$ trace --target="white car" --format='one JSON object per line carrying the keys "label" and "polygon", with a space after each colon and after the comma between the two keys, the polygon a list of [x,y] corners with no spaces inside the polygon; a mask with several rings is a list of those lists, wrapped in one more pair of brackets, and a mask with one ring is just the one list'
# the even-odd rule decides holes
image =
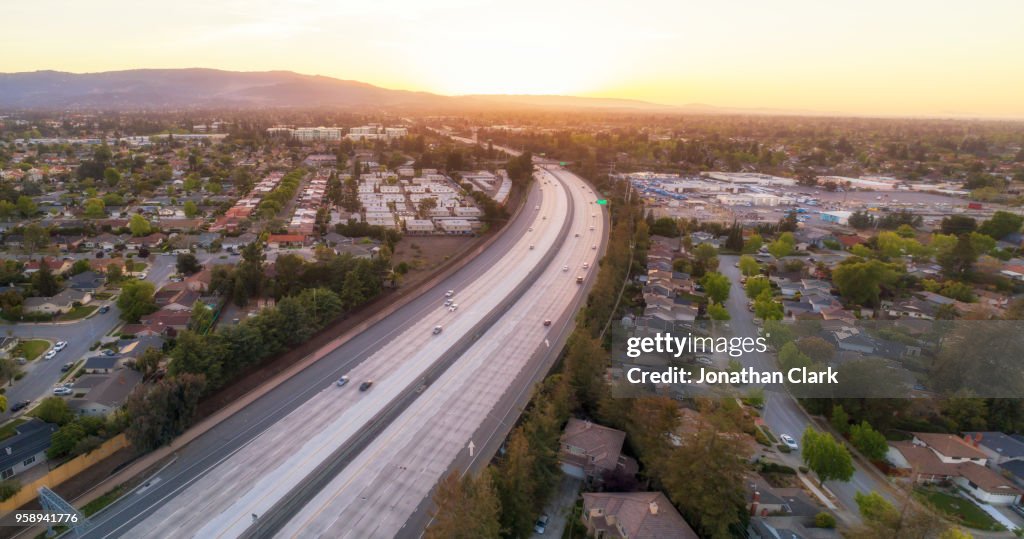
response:
{"label": "white car", "polygon": [[791,435],[785,434],[781,434],[780,438],[784,444],[794,451],[800,449],[795,439],[790,436]]}
{"label": "white car", "polygon": [[72,388],[61,386],[63,387],[58,387],[53,390],[53,394],[59,396],[65,396],[70,395],[74,392]]}
{"label": "white car", "polygon": [[144,271],[138,274],[138,279],[143,280],[147,279],[148,273]]}
{"label": "white car", "polygon": [[458,306],[458,304],[454,304],[454,303],[450,305],[449,310],[450,312],[454,312],[457,310]]}
{"label": "white car", "polygon": [[566,264],[562,269],[563,272],[568,272],[569,270],[569,268]]}
{"label": "white car", "polygon": [[696,359],[697,363],[708,366],[712,366],[713,365],[713,361],[709,358],[705,356],[697,356]]}
{"label": "white car", "polygon": [[454,290],[449,290],[445,293],[445,297],[450,298],[455,294]]}
{"label": "white car", "polygon": [[65,341],[60,341],[55,344],[54,349],[58,352],[62,351],[66,347],[68,343]]}
{"label": "white car", "polygon": [[583,263],[582,268],[584,269],[588,269],[589,267],[589,263]]}
{"label": "white car", "polygon": [[52,349],[46,353],[44,357],[48,360],[52,359],[56,356],[57,352],[55,349]]}
{"label": "white car", "polygon": [[534,228],[533,227],[529,227],[528,231],[533,232],[534,230]]}
{"label": "white car", "polygon": [[596,245],[592,245],[592,250],[596,250],[597,249],[597,245],[595,244]]}
{"label": "white car", "polygon": [[539,205],[536,205],[535,207],[536,208],[534,209],[539,211]]}

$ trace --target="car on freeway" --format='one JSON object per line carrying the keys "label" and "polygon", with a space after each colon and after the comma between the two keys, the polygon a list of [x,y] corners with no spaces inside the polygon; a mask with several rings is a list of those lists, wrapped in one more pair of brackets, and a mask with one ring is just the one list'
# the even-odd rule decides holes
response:
{"label": "car on freeway", "polygon": [[454,290],[449,290],[445,293],[445,297],[451,298],[454,294],[455,293]]}
{"label": "car on freeway", "polygon": [[51,349],[45,354],[44,358],[47,360],[52,359],[57,355],[57,351],[55,349]]}
{"label": "car on freeway", "polygon": [[104,314],[108,312],[109,312],[110,308],[108,305],[105,305],[101,307],[98,309],[99,314]]}
{"label": "car on freeway", "polygon": [[592,245],[592,250],[596,250],[597,249],[597,245],[595,244],[596,245]]}
{"label": "car on freeway", "polygon": [[548,515],[544,514],[536,521],[534,529],[535,533],[543,535],[546,531],[546,527],[550,519]]}
{"label": "car on freeway", "polygon": [[349,382],[349,378],[346,374],[346,376],[343,376],[337,380],[336,384],[339,388],[345,385]]}
{"label": "car on freeway", "polygon": [[455,312],[457,309],[458,308],[458,304],[452,303],[449,308],[449,312]]}
{"label": "car on freeway", "polygon": [[65,387],[61,386],[54,389],[53,394],[57,396],[67,396],[73,394],[73,389],[69,387]]}
{"label": "car on freeway", "polygon": [[580,237],[580,234],[579,233],[575,233],[575,237],[578,237],[576,238]]}
{"label": "car on freeway", "polygon": [[593,231],[594,229],[595,231],[595,227],[594,226],[590,226],[589,229]]}
{"label": "car on freeway", "polygon": [[59,352],[66,348],[66,347],[68,343],[65,341],[59,341],[54,345],[54,349]]}
{"label": "car on freeway", "polygon": [[445,300],[444,305],[446,307],[450,306],[453,302],[453,300],[449,298]]}
{"label": "car on freeway", "polygon": [[534,245],[532,244],[530,244],[529,247],[530,250],[533,250],[534,249]]}
{"label": "car on freeway", "polygon": [[432,333],[435,335],[439,334],[443,331],[443,327],[439,325],[434,327]]}
{"label": "car on freeway", "polygon": [[569,271],[569,267],[566,265],[565,264],[562,268],[563,273],[564,272],[568,272]]}
{"label": "car on freeway", "polygon": [[28,407],[32,402],[28,400],[23,400],[25,401],[20,401],[12,405],[10,409],[12,413],[17,412]]}
{"label": "car on freeway", "polygon": [[533,227],[530,227],[529,226],[528,231],[533,232],[534,230],[534,228]]}
{"label": "car on freeway", "polygon": [[359,389],[362,393],[362,391],[367,391],[373,384],[374,383],[372,379],[370,380],[364,381],[361,385],[360,383]]}
{"label": "car on freeway", "polygon": [[535,208],[535,210],[539,211],[540,207],[539,209],[539,205],[536,205]]}
{"label": "car on freeway", "polygon": [[589,263],[583,263],[582,268],[584,269],[588,269],[589,267]]}
{"label": "car on freeway", "polygon": [[785,434],[781,434],[780,438],[784,444],[794,451],[800,449],[795,439],[790,436],[791,435]]}
{"label": "car on freeway", "polygon": [[546,319],[543,321],[543,325],[547,327],[547,326],[551,326],[552,322],[550,319]]}

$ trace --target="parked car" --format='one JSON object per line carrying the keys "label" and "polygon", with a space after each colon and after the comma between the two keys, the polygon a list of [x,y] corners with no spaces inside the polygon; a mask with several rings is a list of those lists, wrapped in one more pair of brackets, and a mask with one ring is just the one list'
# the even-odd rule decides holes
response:
{"label": "parked car", "polygon": [[548,515],[544,514],[536,521],[534,531],[538,534],[544,534],[546,530],[546,527],[550,519]]}
{"label": "parked car", "polygon": [[794,438],[787,434],[781,434],[780,437],[781,441],[792,450],[798,450],[799,446]]}
{"label": "parked car", "polygon": [[67,396],[73,394],[73,389],[68,387],[61,386],[54,389],[53,394],[57,396]]}
{"label": "parked car", "polygon": [[708,366],[712,366],[713,362],[711,358],[704,356],[697,356],[696,358],[696,362],[703,365]]}
{"label": "parked car", "polygon": [[362,383],[359,388],[360,392],[365,391],[369,389],[373,384],[373,380],[367,380]]}
{"label": "parked car", "polygon": [[103,355],[107,356],[109,356],[107,357],[116,355],[116,352],[114,350],[110,349],[104,349],[103,351]]}
{"label": "parked car", "polygon": [[10,409],[12,413],[17,412],[23,409],[28,407],[32,402],[28,400],[23,400],[25,401],[20,401],[12,405]]}
{"label": "parked car", "polygon": [[64,364],[61,368],[61,372],[67,372],[73,368],[74,364],[73,362],[69,362]]}
{"label": "parked car", "polygon": [[341,387],[345,385],[349,382],[349,377],[347,376],[342,376],[336,383],[338,387]]}
{"label": "parked car", "polygon": [[27,358],[23,357],[17,357],[15,360],[18,365],[26,365],[27,363]]}

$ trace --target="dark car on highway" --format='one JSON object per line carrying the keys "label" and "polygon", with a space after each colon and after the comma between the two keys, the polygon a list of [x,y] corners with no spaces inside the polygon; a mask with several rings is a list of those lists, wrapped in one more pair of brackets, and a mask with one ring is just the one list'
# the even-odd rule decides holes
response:
{"label": "dark car on highway", "polygon": [[362,383],[359,387],[360,392],[361,391],[365,391],[369,389],[373,384],[373,380],[367,380]]}

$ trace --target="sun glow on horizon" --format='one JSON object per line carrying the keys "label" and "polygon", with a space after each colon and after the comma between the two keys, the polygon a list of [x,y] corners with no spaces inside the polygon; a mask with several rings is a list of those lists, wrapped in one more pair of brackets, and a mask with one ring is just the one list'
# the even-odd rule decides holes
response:
{"label": "sun glow on horizon", "polygon": [[149,67],[207,67],[245,71],[280,69],[360,81],[385,87],[449,94],[557,94],[630,98],[671,105],[698,103],[729,107],[789,109],[856,114],[1024,116],[1024,33],[1020,31],[1024,2],[997,0],[944,5],[918,0],[838,4],[801,0],[767,3],[745,0],[718,3],[654,0],[638,3],[572,0],[557,2],[530,0],[513,4],[470,0],[342,2],[323,0],[183,0],[154,9],[122,0],[98,0],[68,4],[55,0],[5,6],[6,32],[0,36],[0,72],[48,69],[88,72]]}

